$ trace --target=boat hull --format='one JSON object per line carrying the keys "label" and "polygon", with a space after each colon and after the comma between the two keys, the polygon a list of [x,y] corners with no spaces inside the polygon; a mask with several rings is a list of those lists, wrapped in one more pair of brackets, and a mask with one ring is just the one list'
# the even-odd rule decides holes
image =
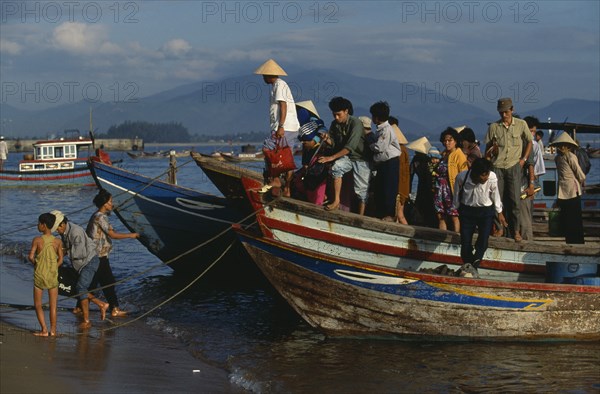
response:
{"label": "boat hull", "polygon": [[32,172],[8,171],[0,172],[0,186],[5,187],[70,187],[93,186],[95,183],[89,168],[85,167],[68,170],[38,171]]}
{"label": "boat hull", "polygon": [[600,287],[551,284],[502,282],[430,275],[383,267],[353,260],[338,258],[237,230],[243,245],[266,277],[294,309],[312,326],[330,336],[359,337],[390,337],[406,339],[453,340],[600,340]]}
{"label": "boat hull", "polygon": [[[249,199],[254,205],[259,225],[265,237],[332,256],[369,262],[384,268],[401,269],[412,271],[437,268],[443,265],[457,269],[463,264],[460,255],[460,236],[454,232],[387,222],[342,211],[329,212],[309,203],[287,198],[268,201],[268,197],[251,190],[256,186],[254,182],[244,180],[249,191]],[[575,264],[596,264],[600,258],[600,251],[595,247],[576,246],[559,243],[552,245],[534,242],[517,243],[508,238],[491,238],[479,271],[480,275],[486,279],[503,280],[524,280],[538,282],[545,282],[546,262],[563,262]]]}
{"label": "boat hull", "polygon": [[[216,260],[235,240],[235,236],[230,230],[231,224],[243,219],[244,213],[231,208],[230,204],[223,198],[209,195],[130,172],[122,169],[93,161],[91,168],[98,187],[108,190],[113,196],[114,211],[128,229],[141,234],[140,241],[147,249],[176,271],[202,271]],[[233,253],[240,251],[234,247]]]}
{"label": "boat hull", "polygon": [[207,157],[193,151],[191,156],[215,186],[229,201],[238,205],[240,209],[244,209],[248,212],[252,212],[252,208],[248,200],[244,186],[242,182],[242,177],[249,179],[262,184],[263,180],[262,176],[259,172],[247,169],[237,165],[219,160],[211,157]]}

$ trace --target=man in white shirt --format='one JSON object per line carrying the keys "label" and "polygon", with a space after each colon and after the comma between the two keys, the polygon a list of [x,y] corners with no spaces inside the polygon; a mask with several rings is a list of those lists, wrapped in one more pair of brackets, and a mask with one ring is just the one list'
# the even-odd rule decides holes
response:
{"label": "man in white shirt", "polygon": [[[270,92],[270,123],[271,135],[264,142],[262,151],[275,149],[277,145],[284,147],[289,146],[292,151],[297,140],[297,135],[300,125],[297,117],[296,108],[293,96],[288,84],[279,77],[288,75],[274,60],[270,59],[253,72],[262,76],[266,84],[272,85]],[[290,196],[289,186],[293,175],[293,171],[288,171],[284,175],[286,181],[283,190],[284,196]],[[273,182],[273,180],[265,179],[267,181],[271,181],[274,185],[280,183],[277,181]]]}
{"label": "man in white shirt", "polygon": [[3,167],[4,163],[7,159],[8,155],[8,149],[7,144],[4,139],[4,136],[0,136],[0,171],[3,171]]}
{"label": "man in white shirt", "polygon": [[[461,270],[461,276],[478,278],[477,268],[483,257],[488,246],[488,240],[492,227],[492,223],[496,213],[498,214],[498,219],[503,226],[508,225],[502,211],[502,203],[498,188],[498,180],[496,175],[492,170],[492,164],[488,159],[478,158],[472,164],[470,169],[459,173],[456,177],[453,200],[459,212],[461,243],[461,256],[463,263]],[[475,253],[473,253],[472,239],[476,228],[478,232],[478,237],[475,246]]]}

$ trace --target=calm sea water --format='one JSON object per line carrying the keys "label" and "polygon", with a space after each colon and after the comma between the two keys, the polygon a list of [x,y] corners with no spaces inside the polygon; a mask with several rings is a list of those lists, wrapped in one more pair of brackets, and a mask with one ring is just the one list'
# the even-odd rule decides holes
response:
{"label": "calm sea water", "polygon": [[[146,330],[157,330],[180,341],[182,352],[189,352],[195,357],[225,370],[233,387],[254,392],[282,392],[305,393],[311,392],[352,393],[375,392],[600,392],[600,343],[443,343],[372,340],[333,340],[327,338],[300,319],[260,275],[255,268],[254,273],[240,278],[232,271],[230,283],[218,285],[202,279],[180,296],[142,320]],[[0,191],[0,224],[3,285],[21,281],[30,285],[33,269],[19,258],[20,251],[27,252],[31,240],[37,233],[35,226],[39,213],[60,208],[72,221],[84,225],[94,210],[90,204],[96,192],[94,188],[75,189],[6,189]],[[194,278],[176,276],[169,268],[160,267],[118,286],[122,307],[139,315],[160,303],[186,286]],[[117,279],[128,278],[160,262],[135,240],[115,241],[111,262]],[[167,169],[167,159],[131,160],[122,152],[112,152],[113,159],[123,158],[123,167],[156,177]],[[177,176],[180,184],[216,194],[216,190],[194,163],[182,166]],[[3,289],[1,303],[31,304],[30,291],[26,299],[15,299],[10,289]],[[594,159],[589,183],[600,183],[600,160]],[[111,220],[117,231],[127,231],[114,215]],[[68,331],[67,323],[59,319],[59,332]],[[72,299],[58,304],[66,308],[73,306]],[[181,157],[177,162],[184,165],[189,159]],[[189,390],[202,392],[201,386]],[[11,161],[19,160],[16,155],[11,155]],[[208,152],[211,148],[196,148]]]}

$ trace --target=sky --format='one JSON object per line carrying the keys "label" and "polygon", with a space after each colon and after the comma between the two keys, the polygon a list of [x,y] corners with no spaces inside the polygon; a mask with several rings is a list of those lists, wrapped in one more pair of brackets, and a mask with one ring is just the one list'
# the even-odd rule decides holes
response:
{"label": "sky", "polygon": [[39,109],[82,100],[112,102],[141,98],[183,85],[199,81],[216,82],[223,78],[248,74],[269,58],[275,59],[285,70],[324,68],[377,79],[405,82],[440,91],[450,97],[494,112],[496,98],[510,96],[519,110],[537,109],[563,98],[600,100],[600,10],[598,1],[310,1],[70,1],[1,1],[0,5],[0,61],[1,103],[27,109]]}

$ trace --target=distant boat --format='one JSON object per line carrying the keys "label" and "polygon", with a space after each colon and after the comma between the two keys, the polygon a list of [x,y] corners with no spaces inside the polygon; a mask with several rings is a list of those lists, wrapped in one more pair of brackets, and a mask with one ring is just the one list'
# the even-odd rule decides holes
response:
{"label": "distant boat", "polygon": [[23,160],[20,161],[17,169],[0,172],[0,183],[1,187],[15,186],[19,187],[28,186],[82,186],[95,184],[86,162],[91,155],[93,143],[92,139],[80,137],[78,130],[69,130],[64,138],[38,141],[33,144],[33,154],[25,154]]}
{"label": "distant boat", "polygon": [[227,161],[233,162],[256,161],[264,161],[264,155],[262,152],[246,153],[241,153],[237,154],[231,153],[225,153],[221,152],[221,156]]}
{"label": "distant boat", "polygon": [[[231,231],[227,232],[233,223],[237,223],[250,212],[246,206],[241,209],[224,198],[202,193],[194,190],[160,181],[113,166],[94,161],[90,163],[91,169],[97,185],[109,191],[113,195],[114,212],[128,229],[141,234],[140,242],[153,254],[165,262],[178,258],[168,266],[177,271],[189,271],[198,272],[208,267],[236,239]],[[197,247],[223,232],[226,232],[203,247]]]}
{"label": "distant boat", "polygon": [[589,148],[585,151],[587,152],[589,158],[600,158],[600,149],[596,148]]}
{"label": "distant boat", "polygon": [[138,159],[143,158],[141,159],[158,158],[163,158],[163,152],[146,152],[142,151],[137,153],[130,152],[126,152],[129,157],[133,159]]}

